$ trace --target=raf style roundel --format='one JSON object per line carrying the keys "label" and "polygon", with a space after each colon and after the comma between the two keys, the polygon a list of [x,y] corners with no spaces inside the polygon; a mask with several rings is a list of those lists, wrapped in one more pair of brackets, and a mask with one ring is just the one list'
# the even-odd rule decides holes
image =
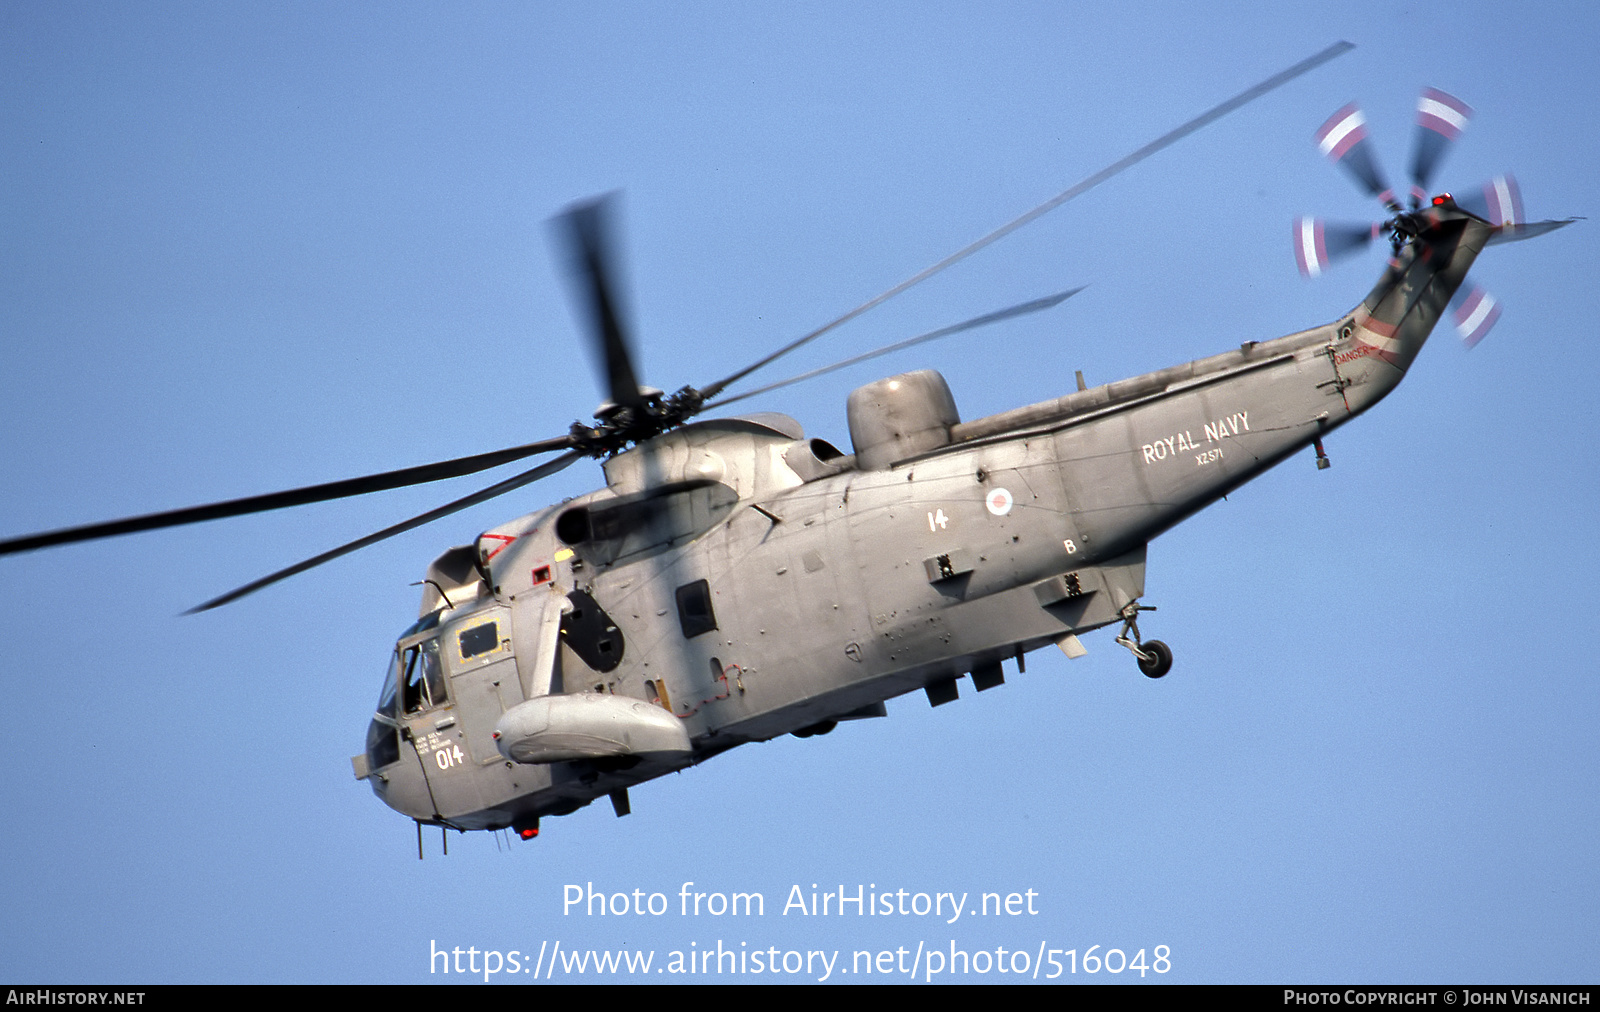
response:
{"label": "raf style roundel", "polygon": [[1013,499],[1009,491],[1003,488],[994,488],[986,498],[986,507],[991,514],[997,516],[1004,516],[1012,509]]}

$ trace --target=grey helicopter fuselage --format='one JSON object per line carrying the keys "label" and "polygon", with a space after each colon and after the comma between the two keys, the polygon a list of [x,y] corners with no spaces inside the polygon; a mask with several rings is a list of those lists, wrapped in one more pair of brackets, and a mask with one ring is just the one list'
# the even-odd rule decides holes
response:
{"label": "grey helicopter fuselage", "polygon": [[970,422],[960,422],[946,383],[934,372],[905,373],[858,389],[848,403],[854,454],[846,455],[776,414],[694,423],[648,440],[605,462],[607,488],[504,524],[438,559],[427,575],[420,621],[401,638],[358,771],[389,806],[416,820],[461,829],[517,828],[532,836],[541,815],[565,814],[608,794],[626,814],[626,788],[750,741],[827,732],[840,720],[884,715],[884,700],[921,688],[935,704],[953,699],[963,674],[982,690],[1002,682],[1001,662],[1056,643],[1075,653],[1075,635],[1132,617],[1143,594],[1146,545],[1162,532],[1371,407],[1399,383],[1493,229],[1449,203],[1422,210],[1420,236],[1401,247],[1367,300],[1335,323]]}

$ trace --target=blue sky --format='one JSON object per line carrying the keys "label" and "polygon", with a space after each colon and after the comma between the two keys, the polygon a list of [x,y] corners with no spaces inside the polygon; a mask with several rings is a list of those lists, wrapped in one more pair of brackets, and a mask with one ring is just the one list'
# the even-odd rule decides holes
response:
{"label": "blue sky", "polygon": [[[1394,396],[1329,440],[1330,471],[1298,457],[1152,544],[1144,631],[1173,645],[1173,676],[1151,684],[1102,631],[1076,663],[1039,653],[1001,689],[933,710],[919,694],[826,737],[752,745],[635,791],[628,819],[597,804],[504,851],[477,833],[417,862],[413,829],[349,776],[394,638],[416,615],[415,581],[439,550],[602,480],[590,465],[352,556],[211,614],[176,617],[196,602],[476,488],[474,480],[0,560],[9,721],[0,976],[25,981],[430,981],[430,944],[505,951],[730,947],[796,949],[1170,949],[1172,981],[1592,981],[1597,961],[1597,669],[1586,621],[1597,609],[1594,225],[1584,222],[1539,242],[1490,250],[1473,275],[1506,304],[1498,329],[1470,355],[1442,329]],[[0,331],[1,535],[270,491],[511,445],[558,433],[600,399],[545,222],[573,199],[623,190],[627,295],[644,379],[666,389],[710,380],[865,300],[1231,94],[1342,38],[1360,48],[1151,160],[807,349],[795,371],[1079,283],[1090,288],[1053,311],[763,398],[842,446],[847,390],[895,370],[939,368],[968,419],[1122,377],[1326,322],[1363,296],[1381,266],[1375,253],[1306,283],[1294,271],[1289,222],[1299,213],[1360,220],[1373,210],[1312,147],[1312,131],[1345,101],[1363,102],[1387,171],[1401,176],[1417,90],[1428,84],[1461,96],[1478,115],[1437,178],[1458,189],[1513,169],[1533,217],[1595,214],[1594,25],[1566,5],[1363,6],[1215,15],[1184,5],[874,5],[223,6],[53,5],[0,9]],[[814,920],[778,912],[793,885],[1037,895],[1036,916]],[[684,882],[767,897],[766,918],[563,916],[565,884],[677,896]]]}

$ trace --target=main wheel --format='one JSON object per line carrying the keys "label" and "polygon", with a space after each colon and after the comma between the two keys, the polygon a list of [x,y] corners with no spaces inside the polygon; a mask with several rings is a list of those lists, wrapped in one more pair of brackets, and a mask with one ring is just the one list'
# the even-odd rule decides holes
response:
{"label": "main wheel", "polygon": [[1173,661],[1172,651],[1163,641],[1151,640],[1140,644],[1142,652],[1153,655],[1151,660],[1139,659],[1138,665],[1142,673],[1153,679],[1161,678],[1170,671]]}

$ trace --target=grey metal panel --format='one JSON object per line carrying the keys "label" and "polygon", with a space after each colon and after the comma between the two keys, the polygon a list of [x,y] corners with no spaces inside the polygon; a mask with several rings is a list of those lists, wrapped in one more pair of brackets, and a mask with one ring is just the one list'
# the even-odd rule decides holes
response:
{"label": "grey metal panel", "polygon": [[[502,608],[489,608],[446,626],[440,639],[450,681],[450,692],[460,726],[461,740],[471,761],[481,765],[498,761],[498,753],[491,734],[495,722],[509,705],[520,703],[522,693],[512,648],[513,634],[510,611]],[[501,646],[482,656],[464,659],[461,641],[464,632],[494,625]]]}
{"label": "grey metal panel", "polygon": [[[821,481],[788,492],[764,504],[769,516],[750,508],[731,520],[717,548],[718,563],[713,585],[729,602],[721,660],[739,666],[744,688],[736,700],[717,708],[734,722],[817,695],[838,684],[843,668],[851,664],[844,654],[850,613],[840,607],[840,564],[849,561],[828,546],[833,497]],[[806,565],[808,558],[822,565]]]}

